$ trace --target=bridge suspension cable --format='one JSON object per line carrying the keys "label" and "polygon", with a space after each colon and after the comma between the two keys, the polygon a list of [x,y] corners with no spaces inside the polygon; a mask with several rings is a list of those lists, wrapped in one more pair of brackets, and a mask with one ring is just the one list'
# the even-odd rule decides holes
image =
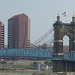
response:
{"label": "bridge suspension cable", "polygon": [[[53,27],[50,29],[42,36],[33,43],[33,45],[35,45],[39,43],[44,39],[50,34],[52,33],[54,29],[53,28]],[[50,40],[49,39],[49,41],[50,41]]]}
{"label": "bridge suspension cable", "polygon": [[46,44],[50,44],[53,43],[54,39],[54,37],[53,37],[47,41]]}

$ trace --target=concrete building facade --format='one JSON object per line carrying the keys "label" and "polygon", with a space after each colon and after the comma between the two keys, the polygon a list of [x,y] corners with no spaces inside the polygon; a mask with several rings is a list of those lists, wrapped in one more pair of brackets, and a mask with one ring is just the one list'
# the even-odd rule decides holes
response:
{"label": "concrete building facade", "polygon": [[19,15],[14,16],[9,19],[8,20],[8,48],[30,48],[30,19],[27,15],[23,14],[19,14]]}
{"label": "concrete building facade", "polygon": [[4,25],[1,21],[0,23],[0,49],[3,49],[4,47]]}

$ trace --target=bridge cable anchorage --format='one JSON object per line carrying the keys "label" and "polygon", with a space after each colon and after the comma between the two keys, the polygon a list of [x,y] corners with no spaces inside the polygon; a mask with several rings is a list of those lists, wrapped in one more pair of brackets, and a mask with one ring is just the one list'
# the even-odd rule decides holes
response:
{"label": "bridge cable anchorage", "polygon": [[52,33],[54,29],[53,28],[53,27],[50,29],[42,36],[33,43],[33,45],[35,45],[39,43],[51,33]]}

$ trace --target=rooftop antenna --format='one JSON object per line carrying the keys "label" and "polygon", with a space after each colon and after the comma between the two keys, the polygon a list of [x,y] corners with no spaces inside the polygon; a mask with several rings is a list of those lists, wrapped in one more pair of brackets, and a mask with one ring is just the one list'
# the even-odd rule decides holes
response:
{"label": "rooftop antenna", "polygon": [[75,17],[75,13],[73,13],[73,17]]}
{"label": "rooftop antenna", "polygon": [[59,10],[58,12],[58,17],[59,15]]}

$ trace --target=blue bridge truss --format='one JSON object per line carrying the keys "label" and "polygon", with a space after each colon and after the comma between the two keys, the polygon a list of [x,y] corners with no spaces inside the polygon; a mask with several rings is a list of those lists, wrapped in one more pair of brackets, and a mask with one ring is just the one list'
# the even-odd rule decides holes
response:
{"label": "blue bridge truss", "polygon": [[40,58],[44,58],[49,59],[47,58],[52,58],[53,50],[51,48],[50,50],[44,49],[0,49],[0,57],[29,57]]}
{"label": "blue bridge truss", "polygon": [[53,53],[53,49],[48,49],[50,50],[44,49],[0,49],[0,57],[26,57],[37,58],[41,58],[53,60],[58,60],[71,61],[75,62],[75,51],[71,51],[71,52],[64,53],[64,57],[63,58],[53,57],[52,58]]}

